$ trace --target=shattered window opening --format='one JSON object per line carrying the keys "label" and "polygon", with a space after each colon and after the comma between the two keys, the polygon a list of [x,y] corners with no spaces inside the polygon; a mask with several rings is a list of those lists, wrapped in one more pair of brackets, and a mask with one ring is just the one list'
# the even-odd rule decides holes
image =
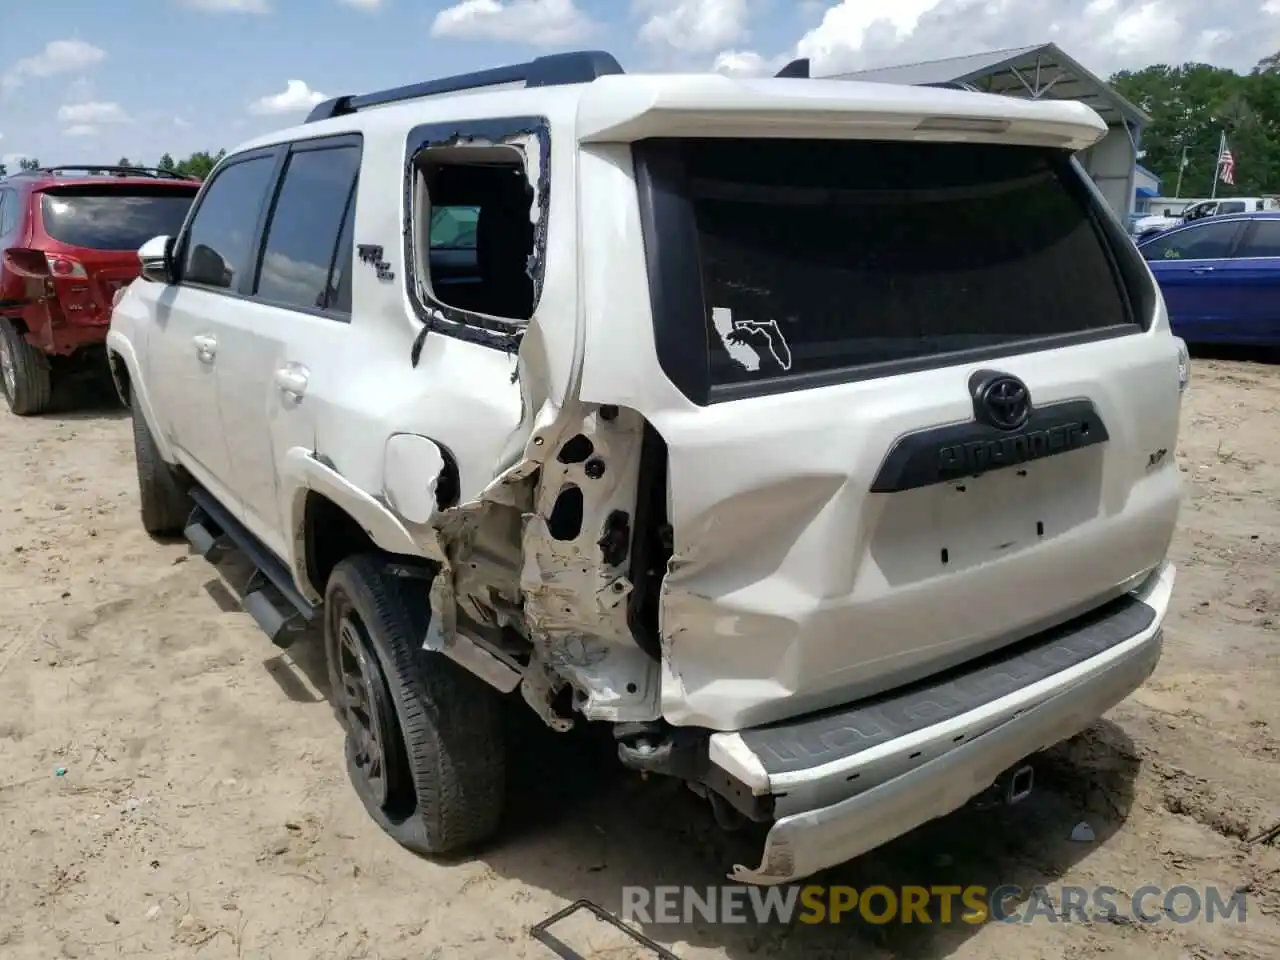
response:
{"label": "shattered window opening", "polygon": [[[532,317],[535,301],[535,284],[529,268],[535,252],[534,195],[520,151],[507,145],[428,148],[416,158],[419,203],[415,218],[416,255],[421,291],[431,302],[468,313],[522,323]],[[466,221],[471,213],[474,225],[471,229],[443,230],[443,219]]]}

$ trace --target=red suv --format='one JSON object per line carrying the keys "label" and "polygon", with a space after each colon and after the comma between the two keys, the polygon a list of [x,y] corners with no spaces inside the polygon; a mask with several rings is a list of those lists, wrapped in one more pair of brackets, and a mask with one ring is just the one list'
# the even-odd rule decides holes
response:
{"label": "red suv", "polygon": [[40,413],[48,406],[53,380],[85,362],[105,365],[103,347],[116,294],[140,274],[138,247],[158,235],[176,235],[201,185],[200,180],[153,168],[64,166],[23,171],[0,180],[0,386],[11,410],[20,416]]}

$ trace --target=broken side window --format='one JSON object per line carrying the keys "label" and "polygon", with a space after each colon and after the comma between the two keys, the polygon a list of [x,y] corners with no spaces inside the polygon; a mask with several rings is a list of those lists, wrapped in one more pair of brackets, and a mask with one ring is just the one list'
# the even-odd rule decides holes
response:
{"label": "broken side window", "polygon": [[534,194],[520,153],[512,147],[448,146],[424,150],[417,159],[415,257],[424,292],[439,305],[511,321],[526,322],[534,312],[534,282],[528,268],[534,251],[535,231],[532,214]]}

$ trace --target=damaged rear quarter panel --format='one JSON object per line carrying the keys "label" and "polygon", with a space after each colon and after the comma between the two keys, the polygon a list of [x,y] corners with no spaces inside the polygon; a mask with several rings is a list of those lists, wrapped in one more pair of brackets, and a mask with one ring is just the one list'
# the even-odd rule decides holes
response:
{"label": "damaged rear quarter panel", "polygon": [[[407,141],[402,204],[405,293],[421,326],[411,356],[416,367],[437,353],[441,342],[517,353],[515,378],[523,410],[521,424],[508,439],[508,453],[491,465],[483,490],[466,481],[479,479],[478,465],[459,463],[464,482],[462,501],[433,520],[431,555],[444,558],[430,593],[439,628],[430,640],[431,647],[475,666],[474,645],[511,665],[511,632],[525,636],[530,654],[524,677],[524,696],[553,727],[562,723],[550,710],[550,699],[567,684],[574,687],[577,707],[593,719],[651,719],[657,714],[658,666],[633,643],[628,625],[630,538],[642,422],[633,415],[606,418],[570,398],[581,355],[578,297],[577,194],[572,176],[551,179],[551,168],[574,170],[574,138],[562,137],[555,149],[545,117],[516,117],[439,123],[414,128]],[[423,151],[497,146],[518,150],[533,188],[534,247],[528,267],[535,284],[535,311],[527,323],[483,317],[446,306],[434,298],[417,265],[417,170]],[[582,493],[580,516],[569,535],[556,505],[568,485]],[[568,462],[559,455],[577,437],[592,445],[592,456]],[[498,670],[488,678],[505,686]]]}

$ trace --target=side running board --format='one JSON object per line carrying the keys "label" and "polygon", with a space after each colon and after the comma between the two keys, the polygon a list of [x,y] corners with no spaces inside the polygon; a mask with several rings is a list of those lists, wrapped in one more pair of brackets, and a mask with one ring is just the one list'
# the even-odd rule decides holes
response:
{"label": "side running board", "polygon": [[236,549],[251,561],[255,569],[240,598],[243,606],[277,647],[288,647],[296,637],[299,628],[316,618],[319,609],[296,590],[290,571],[282,561],[266,548],[222,505],[201,488],[194,488],[190,494],[195,504],[184,530],[186,537],[200,557],[214,562],[229,549]]}

